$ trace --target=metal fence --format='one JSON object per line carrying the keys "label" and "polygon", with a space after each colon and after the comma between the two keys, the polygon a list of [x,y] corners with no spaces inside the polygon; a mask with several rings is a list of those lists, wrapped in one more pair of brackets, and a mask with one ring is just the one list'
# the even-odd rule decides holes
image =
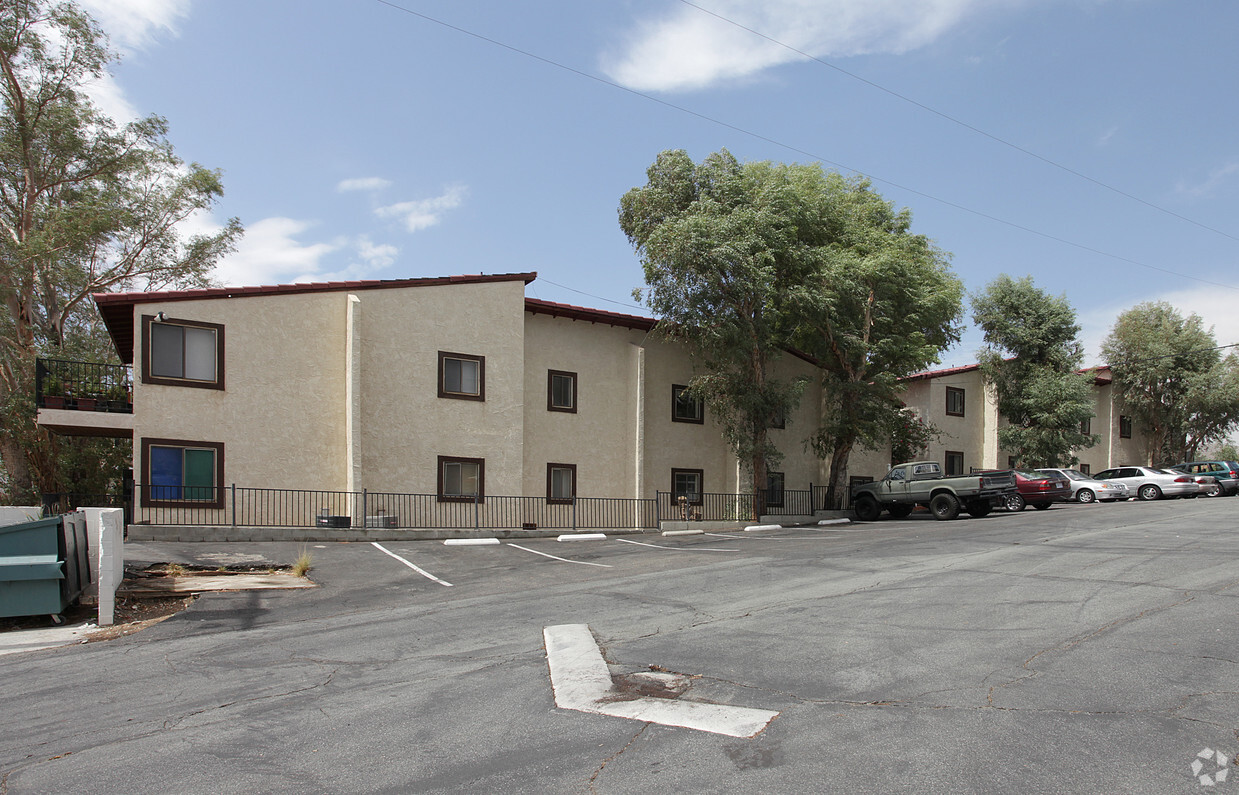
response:
{"label": "metal fence", "polygon": [[779,490],[766,490],[756,495],[752,494],[707,493],[688,495],[680,495],[670,492],[657,492],[658,513],[661,520],[746,521],[755,519],[762,515],[777,516],[812,516],[815,509],[815,494],[824,490],[812,486],[804,490],[783,489]]}
{"label": "metal fence", "polygon": [[132,379],[130,366],[65,360],[38,358],[36,362],[36,400],[39,408],[61,408],[85,411],[99,411],[121,413],[132,413]]}
{"label": "metal fence", "polygon": [[[563,501],[549,501],[544,497],[485,496],[481,497],[446,497],[431,494],[265,489],[241,487],[194,487],[185,494],[176,493],[177,486],[136,486],[140,499],[135,511],[135,521],[145,524],[266,527],[469,529],[653,529],[658,527],[656,500],[646,499],[580,497]],[[197,499],[175,499],[189,495]]]}
{"label": "metal fence", "polygon": [[133,519],[133,501],[131,492],[97,493],[62,492],[45,492],[41,496],[44,517],[65,514],[84,507],[120,508],[124,510],[125,524],[131,523]]}

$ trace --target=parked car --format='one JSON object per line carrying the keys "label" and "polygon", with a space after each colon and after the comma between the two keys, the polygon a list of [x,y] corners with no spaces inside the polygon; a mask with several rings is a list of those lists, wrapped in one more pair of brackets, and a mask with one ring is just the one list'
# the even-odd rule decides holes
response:
{"label": "parked car", "polygon": [[1128,499],[1131,495],[1126,484],[1112,481],[1100,480],[1074,469],[1038,468],[1036,472],[1067,479],[1073,501],[1081,503],[1091,503],[1095,501],[1108,502]]}
{"label": "parked car", "polygon": [[[1039,510],[1047,509],[1055,502],[1066,502],[1072,497],[1067,478],[1060,476],[1052,476],[1033,471],[1005,470],[1011,472],[1016,478],[1017,493],[1008,495],[1005,500],[1005,506],[1008,511],[1022,511],[1028,504]],[[976,474],[995,474],[1000,471],[989,471]]]}
{"label": "parked car", "polygon": [[1105,470],[1094,475],[1094,479],[1111,481],[1125,484],[1130,492],[1140,499],[1145,501],[1161,499],[1163,497],[1195,497],[1199,492],[1199,488],[1192,478],[1183,473],[1166,471],[1154,468],[1141,466],[1123,466]]}
{"label": "parked car", "polygon": [[[1201,492],[1207,496],[1233,496],[1239,492],[1239,471],[1232,470],[1230,463],[1223,461],[1198,461],[1175,465],[1173,469],[1196,477],[1198,483],[1206,488]],[[1214,482],[1202,481],[1201,477],[1211,478]]]}

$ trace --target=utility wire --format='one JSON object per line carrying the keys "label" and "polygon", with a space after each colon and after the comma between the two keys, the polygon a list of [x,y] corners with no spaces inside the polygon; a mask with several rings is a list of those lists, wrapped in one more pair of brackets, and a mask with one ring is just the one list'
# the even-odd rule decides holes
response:
{"label": "utility wire", "polygon": [[921,109],[991,140],[1093,184],[1165,214],[1238,242],[1239,237],[1190,218],[1125,191],[988,132],[960,119],[886,87],[736,21],[687,0],[679,0],[681,3],[787,50]]}
{"label": "utility wire", "polygon": [[857,169],[767,136],[636,90],[542,56],[402,6],[390,0],[373,0],[393,9],[573,74],[750,137],[873,180],[978,217],[1086,252],[1162,273],[1216,287],[1239,291],[1239,286],[1220,283],[1153,265],[1099,249],[1010,221]]}

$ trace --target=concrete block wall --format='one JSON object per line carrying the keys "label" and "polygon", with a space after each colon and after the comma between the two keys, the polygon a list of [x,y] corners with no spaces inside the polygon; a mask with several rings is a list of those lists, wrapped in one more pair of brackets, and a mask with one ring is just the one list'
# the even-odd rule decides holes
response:
{"label": "concrete block wall", "polygon": [[92,580],[98,584],[98,626],[111,626],[114,622],[115,594],[124,576],[123,535],[124,523],[124,510],[117,508],[85,508],[91,554]]}

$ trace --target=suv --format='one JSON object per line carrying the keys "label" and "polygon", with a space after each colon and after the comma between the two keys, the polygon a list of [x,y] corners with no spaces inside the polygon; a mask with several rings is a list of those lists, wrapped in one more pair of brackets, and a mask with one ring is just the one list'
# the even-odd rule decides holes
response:
{"label": "suv", "polygon": [[1232,496],[1239,492],[1239,473],[1232,469],[1231,464],[1225,461],[1198,461],[1175,465],[1173,469],[1196,477],[1203,476],[1212,477],[1217,483],[1205,483],[1205,489],[1201,492],[1206,496]]}

